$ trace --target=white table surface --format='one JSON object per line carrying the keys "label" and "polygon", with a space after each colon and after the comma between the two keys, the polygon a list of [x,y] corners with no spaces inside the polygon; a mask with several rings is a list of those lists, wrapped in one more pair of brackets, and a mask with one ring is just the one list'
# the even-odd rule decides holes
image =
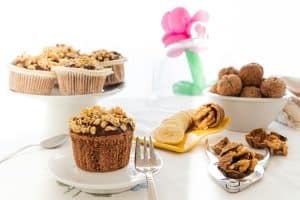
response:
{"label": "white table surface", "polygon": [[[207,166],[208,162],[203,151],[203,145],[200,144],[190,152],[183,154],[178,154],[160,150],[158,151],[164,161],[164,165],[161,171],[155,178],[159,199],[166,200],[187,200],[208,199],[212,200],[235,199],[239,200],[250,199],[270,199],[274,200],[291,199],[300,199],[300,132],[286,127],[275,122],[270,125],[269,129],[277,131],[288,137],[289,153],[288,157],[273,157],[268,166],[264,178],[254,185],[242,192],[235,194],[228,193],[216,184],[207,172]],[[0,165],[0,199],[60,200],[67,199],[82,199],[86,200],[99,199],[109,199],[113,200],[122,199],[128,199],[135,200],[147,199],[147,191],[145,187],[141,187],[135,191],[130,191],[110,196],[94,196],[83,192],[74,197],[78,190],[73,190],[65,194],[67,188],[57,184],[55,180],[51,175],[47,167],[48,160],[51,156],[64,148],[71,148],[70,142],[60,149],[54,150],[42,150],[38,148],[33,148],[20,154],[12,159]],[[2,136],[0,149],[2,155],[10,151],[23,144],[37,140],[42,137],[41,133],[33,133],[43,129],[38,125],[42,120],[43,106],[39,105],[30,108],[32,112],[26,112],[27,117],[33,120],[40,118],[33,129],[27,124],[22,124],[20,118],[22,118],[28,123],[28,119],[24,119],[24,111],[27,111],[24,103],[16,106],[14,114],[8,116],[9,119],[16,119],[20,121],[21,127],[15,121],[2,124],[5,129],[1,133]],[[127,98],[117,98],[102,100],[101,105],[111,106],[112,105],[120,105],[136,119],[137,123],[137,128],[136,135],[147,135],[152,128],[168,113],[161,112],[154,109],[153,105],[149,105],[145,99]],[[206,100],[202,98],[192,99],[177,99],[175,104],[179,107],[187,107],[199,105]],[[236,138],[243,138],[245,134],[225,131],[219,134],[226,135],[230,135],[234,134]],[[1,109],[10,109],[9,107],[1,106]],[[16,124],[9,129],[10,124]],[[34,132],[29,132],[31,128]],[[22,129],[25,134],[21,134]],[[22,113],[19,109],[23,109]]]}

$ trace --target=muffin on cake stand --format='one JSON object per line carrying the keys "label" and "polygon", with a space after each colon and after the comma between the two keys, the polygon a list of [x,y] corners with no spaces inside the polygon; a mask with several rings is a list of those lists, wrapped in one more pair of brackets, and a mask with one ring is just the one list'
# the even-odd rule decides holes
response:
{"label": "muffin on cake stand", "polygon": [[[46,135],[55,135],[69,132],[67,124],[69,117],[77,113],[84,108],[96,105],[101,99],[106,98],[120,91],[124,88],[124,83],[116,84],[109,86],[105,86],[106,78],[114,74],[111,68],[99,66],[97,60],[90,56],[83,54],[78,54],[76,50],[73,50],[69,47],[60,45],[55,47],[45,49],[43,53],[37,56],[29,56],[23,55],[16,58],[9,69],[10,78],[9,83],[9,87],[13,95],[21,95],[30,98],[34,100],[38,100],[47,104],[46,119],[45,127],[44,131]],[[56,81],[59,86],[54,86]]]}

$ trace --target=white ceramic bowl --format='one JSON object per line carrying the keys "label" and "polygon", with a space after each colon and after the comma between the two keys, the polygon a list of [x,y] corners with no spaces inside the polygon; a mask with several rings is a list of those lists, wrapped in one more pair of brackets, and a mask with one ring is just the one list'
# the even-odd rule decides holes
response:
{"label": "white ceramic bowl", "polygon": [[224,96],[212,93],[207,90],[206,89],[205,94],[208,98],[209,101],[214,102],[218,104],[224,108],[225,112],[231,119],[231,121],[227,128],[232,131],[247,132],[254,129],[259,128],[267,128],[270,123],[275,120],[277,116],[283,108],[287,102],[287,97],[285,96],[281,98],[252,98],[236,97]]}

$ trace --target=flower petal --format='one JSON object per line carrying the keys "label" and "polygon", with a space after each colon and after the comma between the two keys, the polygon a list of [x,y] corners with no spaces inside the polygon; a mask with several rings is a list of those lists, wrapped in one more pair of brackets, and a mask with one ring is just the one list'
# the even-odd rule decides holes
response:
{"label": "flower petal", "polygon": [[199,10],[199,11],[195,13],[191,20],[193,22],[199,21],[202,22],[207,22],[209,19],[209,15],[206,11],[202,10]]}
{"label": "flower petal", "polygon": [[193,46],[195,47],[191,47],[187,48],[191,51],[196,52],[202,52],[208,49],[206,48],[208,47],[202,46]]}
{"label": "flower petal", "polygon": [[169,33],[165,34],[163,38],[162,39],[162,40],[165,45],[166,46],[167,46],[174,43],[190,38],[189,35],[188,35],[184,33],[179,33],[181,34],[175,33]]}
{"label": "flower petal", "polygon": [[200,24],[198,24],[195,26],[195,30],[198,36],[200,37],[204,37],[206,33],[206,28]]}
{"label": "flower petal", "polygon": [[168,19],[168,22],[169,26],[174,32],[178,33],[185,32],[188,24],[191,19],[191,18],[188,12],[185,8],[181,7],[178,7],[171,11],[170,16]]}
{"label": "flower petal", "polygon": [[170,27],[168,21],[169,23],[170,13],[171,12],[166,12],[163,17],[162,20],[161,24],[166,33],[173,31],[172,30]]}
{"label": "flower petal", "polygon": [[184,49],[183,48],[180,48],[176,49],[171,49],[167,52],[167,56],[170,57],[177,57],[181,55],[184,51]]}

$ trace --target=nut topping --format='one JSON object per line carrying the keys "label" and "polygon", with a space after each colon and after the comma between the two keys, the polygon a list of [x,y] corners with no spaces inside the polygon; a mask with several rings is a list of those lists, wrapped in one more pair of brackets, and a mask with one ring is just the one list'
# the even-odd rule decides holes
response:
{"label": "nut topping", "polygon": [[97,106],[93,106],[95,107],[84,109],[78,116],[72,117],[69,121],[70,130],[75,133],[82,134],[101,135],[105,135],[107,132],[116,131],[119,133],[124,132],[128,130],[134,130],[135,126],[134,122],[131,118],[127,117],[126,113],[119,107],[117,107],[107,110],[105,108]]}

